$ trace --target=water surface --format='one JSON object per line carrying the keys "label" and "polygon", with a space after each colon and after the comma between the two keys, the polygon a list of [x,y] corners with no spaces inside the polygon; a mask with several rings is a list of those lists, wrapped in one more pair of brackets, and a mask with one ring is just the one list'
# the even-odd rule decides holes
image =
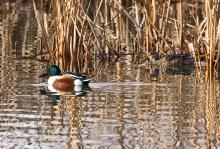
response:
{"label": "water surface", "polygon": [[[43,83],[47,80],[37,78],[52,62],[43,62],[35,60],[17,60],[0,63],[0,136],[0,148],[91,148],[200,148],[212,148],[220,146],[219,127],[219,102],[220,96],[219,81],[214,77],[211,81],[206,76],[206,70],[199,73],[193,69],[183,75],[171,70],[165,70],[151,69],[150,66],[142,66],[138,64],[132,64],[129,57],[122,57],[117,63],[107,63],[97,66],[97,70],[88,75],[93,78],[89,88],[84,88],[82,92],[71,92],[58,94],[50,91]],[[12,4],[7,7],[8,13],[0,16],[2,26],[0,30],[1,42],[0,46],[1,50],[1,60],[3,60],[15,57],[14,48],[15,41],[18,41],[18,56],[26,56],[34,54],[39,45],[39,39],[38,37],[41,33],[36,22],[32,2],[28,5],[23,5],[17,8],[17,21],[11,22],[14,19],[12,13]],[[28,38],[24,37],[28,34]]]}

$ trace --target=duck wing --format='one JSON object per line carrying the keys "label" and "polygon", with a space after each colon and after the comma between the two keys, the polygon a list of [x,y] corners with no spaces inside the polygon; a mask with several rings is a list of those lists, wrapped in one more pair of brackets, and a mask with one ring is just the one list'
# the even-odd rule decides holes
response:
{"label": "duck wing", "polygon": [[86,75],[85,74],[77,73],[69,72],[65,72],[59,75],[65,76],[69,76],[74,78],[75,79],[85,79],[86,77]]}
{"label": "duck wing", "polygon": [[172,62],[174,60],[178,59],[177,55],[175,54],[168,54],[163,58],[168,62]]}

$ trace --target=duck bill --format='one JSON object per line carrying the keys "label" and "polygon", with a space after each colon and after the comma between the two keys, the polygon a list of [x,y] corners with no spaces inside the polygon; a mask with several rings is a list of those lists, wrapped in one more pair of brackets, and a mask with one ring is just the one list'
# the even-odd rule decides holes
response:
{"label": "duck bill", "polygon": [[38,78],[44,77],[48,75],[48,72],[41,74]]}
{"label": "duck bill", "polygon": [[143,60],[143,61],[147,61],[148,60],[149,62],[149,59],[150,61],[149,56],[146,56]]}

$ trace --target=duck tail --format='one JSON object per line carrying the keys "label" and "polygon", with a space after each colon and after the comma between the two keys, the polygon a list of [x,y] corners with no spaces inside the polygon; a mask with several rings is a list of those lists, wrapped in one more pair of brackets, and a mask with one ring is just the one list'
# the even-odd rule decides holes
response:
{"label": "duck tail", "polygon": [[92,79],[86,78],[82,80],[83,85],[88,85],[89,83]]}

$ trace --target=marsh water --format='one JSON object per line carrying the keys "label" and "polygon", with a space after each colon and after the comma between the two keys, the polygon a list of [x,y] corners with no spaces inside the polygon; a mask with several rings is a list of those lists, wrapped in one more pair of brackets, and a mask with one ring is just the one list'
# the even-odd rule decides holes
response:
{"label": "marsh water", "polygon": [[[218,148],[220,144],[219,114],[220,84],[218,78],[214,77],[210,80],[205,69],[198,73],[194,67],[186,70],[162,70],[153,68],[149,66],[143,66],[136,63],[132,63],[130,56],[124,56],[115,62],[107,63],[102,63],[93,69],[93,73],[87,74],[93,79],[88,87],[84,88],[79,92],[58,93],[50,91],[45,83],[47,79],[39,79],[38,76],[46,70],[54,62],[26,59],[3,61],[16,57],[15,52],[15,43],[17,40],[17,57],[28,56],[33,55],[39,46],[39,39],[42,33],[39,30],[37,21],[33,11],[32,3],[18,6],[8,3],[0,9],[7,9],[0,14],[0,46],[1,50],[0,57],[1,61],[0,66],[0,148],[9,148],[13,149],[20,148],[100,148],[197,148]],[[79,71],[83,71],[83,66]]]}

